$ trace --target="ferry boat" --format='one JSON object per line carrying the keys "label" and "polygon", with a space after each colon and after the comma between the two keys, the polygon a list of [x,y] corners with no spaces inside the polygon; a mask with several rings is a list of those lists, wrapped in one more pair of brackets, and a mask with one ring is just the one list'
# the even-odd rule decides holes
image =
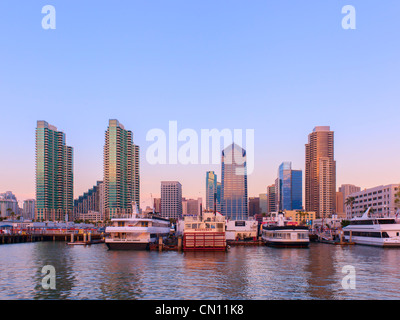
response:
{"label": "ferry boat", "polygon": [[386,216],[388,217],[374,217],[370,215],[371,208],[368,208],[361,217],[355,217],[350,220],[350,225],[343,228],[344,233],[344,237],[347,241],[351,241],[357,244],[385,247],[400,247],[400,221],[398,218],[399,210],[394,217]]}
{"label": "ferry boat", "polygon": [[183,251],[224,251],[227,249],[226,238],[226,222],[225,217],[219,214],[215,214],[212,212],[205,212],[199,216],[186,216],[183,220],[179,221],[180,226],[179,227],[180,233],[183,233]]}
{"label": "ferry boat", "polygon": [[165,240],[169,235],[171,228],[171,224],[169,220],[157,216],[153,214],[140,214],[138,209],[135,203],[132,203],[132,215],[122,215],[116,218],[111,219],[112,226],[107,227],[105,231],[108,235],[105,240],[107,247],[111,250],[145,250],[149,249],[150,244],[156,242],[160,236]]}
{"label": "ferry boat", "polygon": [[308,247],[310,242],[309,235],[309,230],[307,226],[301,226],[289,225],[287,220],[285,222],[283,213],[279,213],[277,216],[277,222],[273,225],[263,225],[262,234],[262,239],[266,246],[285,247]]}

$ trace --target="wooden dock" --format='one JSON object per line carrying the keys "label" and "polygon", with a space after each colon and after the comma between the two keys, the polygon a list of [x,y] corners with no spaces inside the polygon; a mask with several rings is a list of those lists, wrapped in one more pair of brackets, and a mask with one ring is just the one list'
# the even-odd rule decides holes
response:
{"label": "wooden dock", "polygon": [[243,240],[227,240],[227,245],[232,246],[260,246],[264,245],[264,242],[261,240],[253,240],[249,241]]}

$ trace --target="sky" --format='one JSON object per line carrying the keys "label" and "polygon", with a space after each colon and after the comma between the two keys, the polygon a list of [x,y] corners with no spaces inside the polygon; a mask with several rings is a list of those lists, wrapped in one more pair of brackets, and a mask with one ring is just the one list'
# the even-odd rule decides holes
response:
{"label": "sky", "polygon": [[[400,182],[399,158],[400,70],[400,2],[396,0],[331,0],[327,1],[263,0],[155,0],[150,1],[2,0],[0,6],[0,192],[11,191],[21,200],[35,197],[35,129],[37,120],[45,120],[65,133],[67,145],[74,147],[74,198],[78,197],[103,178],[103,157],[104,135],[110,119],[117,119],[134,134],[134,143],[140,146],[141,206],[149,205],[151,197],[160,197],[160,181],[177,180],[183,184],[183,196],[190,198],[205,197],[205,172],[213,169],[220,178],[220,165],[149,164],[145,152],[153,143],[145,139],[151,129],[163,129],[168,137],[169,121],[177,121],[178,131],[189,128],[200,134],[202,129],[254,129],[254,171],[248,178],[249,196],[255,196],[266,191],[276,178],[278,167],[283,161],[292,161],[294,169],[304,169],[306,139],[315,126],[330,126],[335,133],[335,158],[337,162],[337,186],[349,183],[365,188]],[[50,4],[56,9],[56,29],[42,29],[42,7]],[[343,6],[351,4],[356,9],[356,30],[342,29]]]}

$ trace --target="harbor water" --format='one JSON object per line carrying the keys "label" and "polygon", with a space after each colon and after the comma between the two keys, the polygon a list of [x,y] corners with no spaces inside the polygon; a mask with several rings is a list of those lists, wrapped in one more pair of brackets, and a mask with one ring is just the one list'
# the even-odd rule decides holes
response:
{"label": "harbor water", "polygon": [[[184,253],[173,251],[166,252],[148,251],[109,251],[104,244],[88,246],[69,246],[62,242],[37,242],[5,245],[0,245],[0,299],[93,299],[97,300],[110,299],[126,300],[143,299],[221,300],[310,299],[338,300],[347,299],[400,299],[400,249],[387,249],[355,245],[344,247],[318,243],[311,243],[308,249],[272,248],[263,246],[245,247],[233,247],[227,252],[192,252]],[[54,266],[56,274],[56,289],[43,289],[42,284],[42,268],[47,265]],[[345,266],[353,266],[355,271],[355,289],[344,289],[342,282],[347,273],[343,272]]]}

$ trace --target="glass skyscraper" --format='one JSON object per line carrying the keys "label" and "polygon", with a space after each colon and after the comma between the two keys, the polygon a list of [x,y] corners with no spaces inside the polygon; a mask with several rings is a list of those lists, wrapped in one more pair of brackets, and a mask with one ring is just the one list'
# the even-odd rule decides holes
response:
{"label": "glass skyscraper", "polygon": [[49,124],[45,121],[37,121],[36,136],[36,196],[35,219],[63,221],[68,213],[69,219],[72,219],[73,205],[73,148],[66,145],[64,133],[57,130],[57,128]]}
{"label": "glass skyscraper", "polygon": [[222,178],[221,201],[221,213],[229,219],[232,220],[248,220],[248,203],[247,180],[246,155],[246,151],[236,144],[232,144],[222,151]]}
{"label": "glass skyscraper", "polygon": [[109,120],[109,125],[105,135],[104,158],[104,206],[106,217],[111,218],[120,214],[127,214],[131,213],[132,207],[132,202],[135,202],[139,209],[140,205],[140,188],[139,165],[139,147],[133,144],[133,134],[130,130],[125,130],[124,126],[117,120]]}
{"label": "glass skyscraper", "polygon": [[277,183],[277,187],[278,195],[277,193],[279,209],[280,211],[289,210],[302,210],[302,170],[292,170],[292,162],[284,162],[279,166]]}
{"label": "glass skyscraper", "polygon": [[217,175],[213,172],[215,171],[208,171],[206,174],[206,210],[209,211],[214,211],[215,200],[215,196],[217,192]]}

